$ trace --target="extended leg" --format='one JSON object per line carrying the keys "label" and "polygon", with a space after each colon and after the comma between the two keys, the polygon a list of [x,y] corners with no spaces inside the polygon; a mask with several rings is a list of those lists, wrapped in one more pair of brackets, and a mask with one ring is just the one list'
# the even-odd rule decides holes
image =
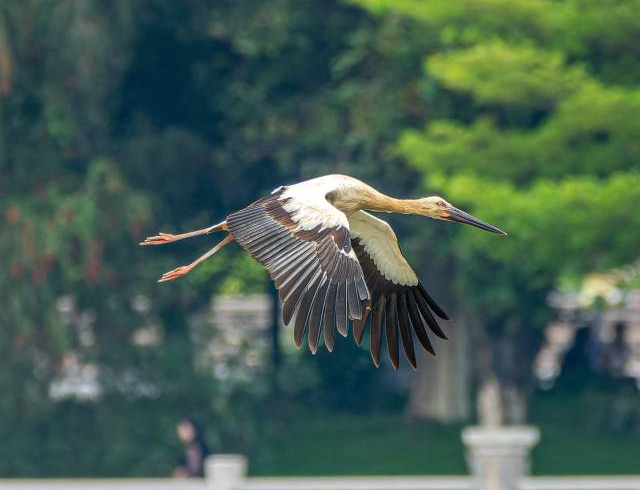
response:
{"label": "extended leg", "polygon": [[228,235],[213,248],[190,264],[183,266],[177,268],[164,274],[157,282],[164,282],[176,279],[187,274],[195,267],[202,262],[210,257],[233,240],[233,236]]}
{"label": "extended leg", "polygon": [[139,244],[143,246],[165,244],[188,238],[214,232],[214,231],[227,230],[226,220],[222,222],[206,228],[190,232],[176,235],[173,234],[161,233],[157,236],[149,237]]}

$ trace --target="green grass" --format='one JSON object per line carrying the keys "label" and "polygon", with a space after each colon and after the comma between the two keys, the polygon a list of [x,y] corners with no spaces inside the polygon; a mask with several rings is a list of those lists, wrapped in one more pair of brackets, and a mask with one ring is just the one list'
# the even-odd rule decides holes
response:
{"label": "green grass", "polygon": [[[605,475],[616,474],[640,474],[640,426],[622,428],[611,430],[610,395],[593,393],[577,395],[557,394],[539,394],[533,401],[531,418],[541,431],[541,441],[534,451],[532,457],[532,470],[534,474],[547,475],[574,474],[580,475],[597,474]],[[640,395],[636,401],[640,410]]]}
{"label": "green grass", "polygon": [[[284,426],[274,427],[272,436],[264,439],[251,457],[251,474],[258,475],[387,475],[445,474],[458,475],[467,473],[460,433],[464,424],[448,425],[426,422],[407,425],[401,415],[315,414],[303,420],[292,420]],[[606,395],[583,395],[577,396],[540,394],[532,401],[531,422],[540,427],[542,435],[541,442],[533,452],[532,467],[535,475],[640,474],[640,433],[632,430],[612,431],[602,424],[606,403]]]}
{"label": "green grass", "polygon": [[405,424],[399,415],[362,415],[353,414],[325,416],[304,421],[294,421],[286,427],[278,427],[276,435],[255,453],[251,460],[251,473],[257,475],[411,475],[428,473],[433,474],[463,474],[466,470],[460,438],[461,425],[446,425],[430,423]]}

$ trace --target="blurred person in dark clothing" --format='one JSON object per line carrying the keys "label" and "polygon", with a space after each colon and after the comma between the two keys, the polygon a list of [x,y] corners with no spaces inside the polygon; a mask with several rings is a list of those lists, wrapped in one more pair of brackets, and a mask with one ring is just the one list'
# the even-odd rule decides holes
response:
{"label": "blurred person in dark clothing", "polygon": [[204,477],[204,463],[206,458],[209,454],[209,450],[205,438],[203,428],[192,418],[188,417],[180,420],[176,427],[177,436],[184,445],[184,452],[179,462],[179,466],[173,472],[174,477],[190,478],[197,477]]}

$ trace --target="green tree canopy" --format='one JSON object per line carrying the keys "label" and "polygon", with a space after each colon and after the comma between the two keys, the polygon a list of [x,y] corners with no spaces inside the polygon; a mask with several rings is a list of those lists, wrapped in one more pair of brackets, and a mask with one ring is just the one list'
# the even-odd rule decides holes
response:
{"label": "green tree canopy", "polygon": [[424,64],[425,99],[432,110],[423,130],[407,129],[399,139],[396,150],[423,174],[425,187],[442,193],[454,203],[470,208],[477,215],[510,232],[504,240],[469,229],[461,230],[451,251],[461,262],[456,279],[468,315],[487,333],[482,337],[485,349],[493,345],[492,369],[507,384],[526,387],[536,338],[532,333],[543,325],[549,313],[545,297],[561,278],[609,268],[637,260],[640,248],[638,235],[640,194],[640,58],[629,53],[640,30],[640,1],[569,0],[558,2],[538,0],[458,2],[432,1],[359,0],[355,1],[378,14],[408,16],[439,37],[440,47],[427,55]]}

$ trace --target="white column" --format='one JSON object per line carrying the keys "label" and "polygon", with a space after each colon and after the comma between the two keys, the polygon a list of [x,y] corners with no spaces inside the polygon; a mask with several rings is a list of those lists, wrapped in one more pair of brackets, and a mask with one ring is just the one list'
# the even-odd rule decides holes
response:
{"label": "white column", "polygon": [[205,476],[208,490],[241,490],[243,482],[247,475],[247,470],[248,466],[246,458],[242,455],[232,454],[222,455],[213,455],[208,457],[205,462]]}
{"label": "white column", "polygon": [[476,490],[516,490],[521,477],[528,475],[530,470],[530,451],[540,439],[539,431],[536,427],[520,426],[490,427],[466,427],[462,433],[462,439],[467,448],[467,458]]}

